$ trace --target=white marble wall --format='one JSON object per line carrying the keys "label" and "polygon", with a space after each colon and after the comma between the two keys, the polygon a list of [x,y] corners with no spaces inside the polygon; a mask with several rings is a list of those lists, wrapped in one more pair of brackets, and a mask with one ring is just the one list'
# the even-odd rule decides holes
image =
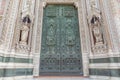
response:
{"label": "white marble wall", "polygon": [[[116,29],[117,27],[117,31],[119,38],[119,43],[120,41],[120,0],[111,0],[112,11],[113,13],[115,23]],[[120,43],[119,46],[120,48]]]}

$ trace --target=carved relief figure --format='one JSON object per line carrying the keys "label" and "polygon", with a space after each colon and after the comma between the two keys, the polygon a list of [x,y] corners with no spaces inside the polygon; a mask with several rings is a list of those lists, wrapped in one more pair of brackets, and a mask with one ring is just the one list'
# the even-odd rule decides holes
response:
{"label": "carved relief figure", "polygon": [[101,29],[99,19],[99,17],[96,17],[94,14],[91,20],[92,30],[95,44],[98,43],[99,43],[103,42],[102,33],[100,29]]}
{"label": "carved relief figure", "polygon": [[29,32],[30,28],[29,25],[31,22],[31,21],[28,15],[27,16],[23,18],[23,25],[21,29],[21,33],[20,36],[21,34],[20,41],[21,44],[25,44],[26,45],[28,40]]}
{"label": "carved relief figure", "polygon": [[55,43],[55,25],[53,20],[51,19],[48,27],[47,36],[47,44],[50,45],[54,45]]}
{"label": "carved relief figure", "polygon": [[66,36],[67,40],[65,41],[67,41],[67,45],[71,45],[71,46],[75,44],[74,40],[75,42],[75,37],[74,32],[72,28],[72,24],[71,20],[67,20],[66,29]]}
{"label": "carved relief figure", "polygon": [[55,47],[55,23],[53,19],[50,19],[49,22],[49,24],[47,32],[46,43],[49,47],[48,48],[48,52],[46,53],[50,54],[48,53],[54,54],[55,52],[54,53]]}

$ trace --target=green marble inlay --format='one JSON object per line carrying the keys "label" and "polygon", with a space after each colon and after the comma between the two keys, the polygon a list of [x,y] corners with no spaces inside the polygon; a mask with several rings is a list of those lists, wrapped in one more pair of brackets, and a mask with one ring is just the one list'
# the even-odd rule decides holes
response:
{"label": "green marble inlay", "polygon": [[3,58],[4,57],[0,56],[0,62],[3,62]]}
{"label": "green marble inlay", "polygon": [[89,69],[90,75],[94,75],[105,76],[109,76],[116,77],[120,77],[120,69]]}
{"label": "green marble inlay", "polygon": [[4,57],[0,56],[0,62],[5,62],[5,63],[9,62],[20,63],[33,63],[33,59],[29,59],[21,58],[9,57]]}
{"label": "green marble inlay", "polygon": [[91,64],[92,63],[120,63],[120,57],[111,57],[109,58],[103,58],[95,59],[91,59],[89,60]]}
{"label": "green marble inlay", "polygon": [[3,77],[4,71],[4,69],[0,69],[0,77]]}
{"label": "green marble inlay", "polygon": [[32,75],[33,75],[33,69],[31,68],[18,68],[16,69],[0,69],[0,77],[6,77],[19,76]]}

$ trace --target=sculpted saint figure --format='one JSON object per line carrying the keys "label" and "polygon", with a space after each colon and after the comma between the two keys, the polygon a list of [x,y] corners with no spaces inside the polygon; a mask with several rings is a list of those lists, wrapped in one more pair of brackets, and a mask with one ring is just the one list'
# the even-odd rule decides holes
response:
{"label": "sculpted saint figure", "polygon": [[102,36],[101,30],[100,29],[100,25],[99,18],[94,15],[93,16],[91,20],[92,28],[93,35],[95,40],[95,43],[98,43],[103,41]]}
{"label": "sculpted saint figure", "polygon": [[29,23],[30,25],[31,21],[28,15],[27,16],[23,18],[23,25],[21,31],[20,43],[21,43],[26,45],[28,40],[29,32],[30,28],[29,27]]}

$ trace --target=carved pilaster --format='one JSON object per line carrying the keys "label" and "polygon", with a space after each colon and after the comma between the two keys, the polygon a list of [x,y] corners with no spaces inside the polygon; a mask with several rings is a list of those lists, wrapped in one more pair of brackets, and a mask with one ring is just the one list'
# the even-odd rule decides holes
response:
{"label": "carved pilaster", "polygon": [[5,44],[5,39],[7,31],[6,33],[7,28],[7,25],[9,21],[8,19],[10,15],[9,12],[10,14],[10,9],[12,6],[12,0],[9,0],[6,5],[5,11],[3,19],[3,24],[2,22],[1,27],[0,40],[0,48],[4,48]]}
{"label": "carved pilaster", "polygon": [[3,43],[2,48],[6,49],[6,50],[10,51],[13,37],[15,24],[17,15],[16,16],[19,4],[19,1],[10,0],[10,3],[8,0],[9,3],[8,8],[6,12],[6,19],[3,25],[4,26],[2,32],[3,30],[2,34],[1,39]]}

